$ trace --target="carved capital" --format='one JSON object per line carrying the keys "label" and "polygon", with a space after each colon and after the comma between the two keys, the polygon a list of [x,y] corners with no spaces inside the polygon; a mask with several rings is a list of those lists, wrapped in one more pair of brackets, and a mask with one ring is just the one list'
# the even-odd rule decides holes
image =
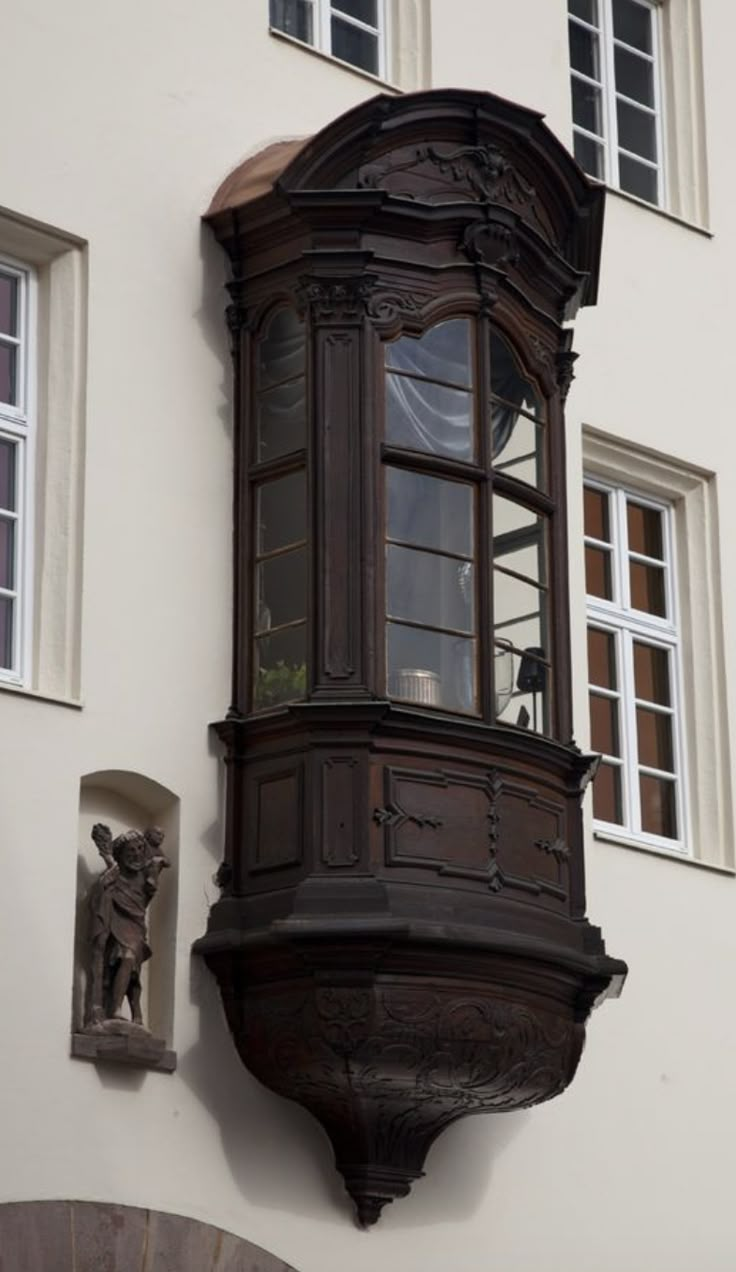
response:
{"label": "carved capital", "polygon": [[364,274],[356,276],[338,277],[304,276],[300,279],[297,291],[297,305],[302,313],[309,313],[314,322],[326,324],[339,324],[360,322],[364,316],[369,298],[375,285],[375,276]]}
{"label": "carved capital", "polygon": [[556,354],[556,378],[563,403],[565,402],[572,382],[574,378],[574,364],[579,355],[570,349],[566,349]]}

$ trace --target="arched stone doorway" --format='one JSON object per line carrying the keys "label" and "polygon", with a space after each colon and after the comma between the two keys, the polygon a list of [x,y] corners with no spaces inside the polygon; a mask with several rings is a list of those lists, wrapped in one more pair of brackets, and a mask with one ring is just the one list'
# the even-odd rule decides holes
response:
{"label": "arched stone doorway", "polygon": [[186,1217],[143,1208],[77,1201],[28,1201],[0,1204],[0,1272],[65,1272],[259,1272],[297,1272],[274,1255],[248,1241],[210,1225]]}

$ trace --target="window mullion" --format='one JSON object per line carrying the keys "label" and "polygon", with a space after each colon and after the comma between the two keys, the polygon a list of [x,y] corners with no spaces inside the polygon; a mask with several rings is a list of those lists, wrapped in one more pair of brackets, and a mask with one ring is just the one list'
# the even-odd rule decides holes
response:
{"label": "window mullion", "polygon": [[613,29],[613,0],[600,0],[601,18],[601,70],[604,86],[604,106],[606,118],[606,178],[609,183],[619,187],[618,137]]}
{"label": "window mullion", "polygon": [[332,55],[332,47],[331,24],[332,11],[331,0],[314,0],[319,31],[318,47],[323,51]]}

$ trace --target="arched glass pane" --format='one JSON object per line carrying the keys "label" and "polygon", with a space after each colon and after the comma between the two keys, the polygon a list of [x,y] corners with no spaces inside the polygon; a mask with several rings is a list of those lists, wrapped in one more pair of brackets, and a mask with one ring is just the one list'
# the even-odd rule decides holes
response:
{"label": "arched glass pane", "polygon": [[258,348],[257,441],[257,461],[264,462],[302,448],[306,445],[306,341],[304,325],[293,310],[284,308],[274,315]]}
{"label": "arched glass pane", "polygon": [[492,450],[494,468],[539,489],[546,484],[544,469],[544,403],[536,388],[522,370],[510,346],[498,332],[492,330],[490,338],[491,382],[492,397],[491,406]]}
{"label": "arched glass pane", "polygon": [[433,327],[420,338],[403,337],[386,346],[386,438],[394,445],[462,460],[472,460],[475,456],[472,386],[473,382],[469,319],[453,319]]}

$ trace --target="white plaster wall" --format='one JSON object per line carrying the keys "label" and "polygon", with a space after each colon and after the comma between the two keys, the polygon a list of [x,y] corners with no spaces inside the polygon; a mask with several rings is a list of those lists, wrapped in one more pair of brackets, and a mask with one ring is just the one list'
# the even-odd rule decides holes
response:
{"label": "white plaster wall", "polygon": [[[0,693],[0,819],[4,874],[0,900],[0,990],[5,1027],[0,1055],[0,1201],[60,1197],[118,1201],[188,1214],[243,1234],[307,1272],[395,1272],[486,1272],[727,1272],[736,1249],[730,1207],[736,1160],[736,886],[734,878],[593,842],[588,855],[590,913],[632,970],[623,998],[594,1015],[579,1076],[564,1098],[530,1113],[466,1121],[450,1129],[431,1152],[428,1177],[367,1236],[353,1229],[324,1135],[308,1115],[258,1087],[235,1057],[210,977],[188,952],[204,929],[221,847],[222,772],[205,726],[225,711],[229,688],[230,400],[221,289],[225,265],[198,220],[218,182],[243,156],[274,138],[312,131],[376,90],[368,80],[266,35],[266,0],[132,0],[122,7],[91,0],[27,0],[4,9],[0,152],[3,205],[89,241],[89,303],[82,711]],[[736,277],[731,117],[733,11],[725,0],[703,0],[712,240],[618,197],[609,198],[600,306],[578,319],[579,378],[570,395],[570,471],[579,477],[582,421],[718,471],[726,652],[736,647],[736,503],[731,416],[729,299]],[[179,912],[174,1037],[180,1067],[173,1077],[98,1070],[68,1057],[79,778],[102,768],[145,773],[180,796]],[[546,111],[553,127],[569,138],[564,0],[433,0],[433,83],[484,87]],[[582,605],[579,503],[571,504],[573,597]],[[575,666],[584,666],[582,612],[576,610]],[[585,685],[577,684],[578,733],[585,741]],[[722,688],[736,723],[735,678]]]}

